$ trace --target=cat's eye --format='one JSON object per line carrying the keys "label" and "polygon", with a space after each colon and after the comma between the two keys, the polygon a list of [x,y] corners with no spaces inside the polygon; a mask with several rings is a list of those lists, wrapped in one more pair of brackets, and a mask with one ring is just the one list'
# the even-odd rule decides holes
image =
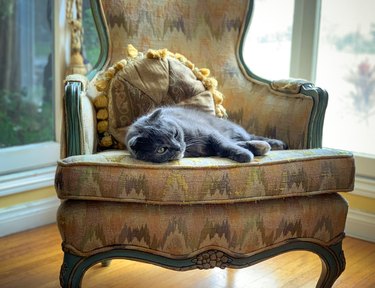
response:
{"label": "cat's eye", "polygon": [[165,147],[162,147],[158,148],[157,152],[158,154],[162,154],[166,152],[167,148]]}

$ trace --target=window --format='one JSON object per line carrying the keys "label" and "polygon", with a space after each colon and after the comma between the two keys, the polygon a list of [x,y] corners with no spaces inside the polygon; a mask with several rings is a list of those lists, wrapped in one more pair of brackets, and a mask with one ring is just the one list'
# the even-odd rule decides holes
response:
{"label": "window", "polygon": [[98,34],[93,17],[91,9],[90,0],[83,0],[82,12],[83,14],[82,18],[83,22],[84,35],[83,44],[83,55],[86,67],[88,72],[90,72],[97,62],[99,58],[100,52],[100,45],[97,44],[100,43]]}
{"label": "window", "polygon": [[319,41],[316,84],[327,89],[330,95],[329,104],[327,109],[324,132],[324,145],[369,154],[375,154],[375,42],[375,20],[373,12],[375,8],[375,2],[371,0],[346,1],[338,0],[322,0],[321,25]]}
{"label": "window", "polygon": [[[323,137],[323,146],[353,151],[356,159],[356,194],[375,198],[375,132],[375,19],[372,12],[375,8],[375,2],[371,0],[300,0],[296,1],[288,0],[254,0],[254,12],[249,34],[244,45],[244,60],[254,74],[260,77],[271,80],[290,77],[308,79],[329,92],[329,100],[325,118]],[[265,19],[263,13],[269,17]]]}
{"label": "window", "polygon": [[244,60],[253,73],[261,77],[268,79],[284,79],[289,78],[290,56],[292,35],[294,0],[259,0],[254,2],[253,12],[250,26],[244,44]]}
{"label": "window", "polygon": [[0,77],[0,122],[4,124],[0,128],[0,148],[16,146],[54,140],[53,101],[52,84],[53,38],[51,18],[50,14],[51,8],[46,5],[48,1],[2,1],[0,23],[2,48],[0,52],[0,61],[2,65],[2,77]]}
{"label": "window", "polygon": [[[29,176],[42,175],[42,181],[45,185],[46,173],[50,174],[59,156],[59,146],[56,141],[55,101],[54,60],[54,4],[57,5],[61,1],[41,0],[0,0],[0,61],[2,69],[0,80],[0,195],[11,193],[17,190],[14,185]],[[48,183],[53,184],[52,180],[50,176]],[[29,189],[36,188],[32,184]]]}

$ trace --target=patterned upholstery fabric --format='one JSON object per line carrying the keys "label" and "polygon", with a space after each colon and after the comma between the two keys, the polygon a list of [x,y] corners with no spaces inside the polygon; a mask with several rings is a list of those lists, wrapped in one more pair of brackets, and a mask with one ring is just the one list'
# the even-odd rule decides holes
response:
{"label": "patterned upholstery fabric", "polygon": [[240,164],[227,159],[214,157],[204,158],[187,158],[164,164],[154,164],[133,159],[125,151],[109,151],[92,155],[74,156],[65,159],[59,162],[56,174],[56,187],[58,195],[61,199],[98,200],[166,204],[223,203],[228,203],[302,195],[309,195],[342,191],[351,191],[353,187],[354,162],[352,155],[348,152],[329,149],[311,149],[302,150],[271,151],[266,156],[256,157],[254,162],[244,164]]}
{"label": "patterned upholstery fabric", "polygon": [[218,89],[224,94],[224,106],[230,119],[238,123],[253,134],[271,137],[285,141],[291,149],[298,149],[307,148],[307,133],[312,110],[315,104],[311,97],[300,94],[298,88],[284,89],[292,94],[278,94],[279,85],[272,86],[263,83],[250,81],[237,57],[238,41],[244,32],[241,28],[246,20],[246,16],[249,0],[231,0],[223,1],[209,0],[205,1],[197,0],[180,1],[170,0],[151,1],[137,0],[118,0],[116,1],[102,1],[103,9],[108,27],[111,46],[111,53],[107,68],[127,56],[127,45],[132,44],[140,51],[166,48],[171,51],[178,52],[184,55],[198,67],[208,67],[219,83]]}
{"label": "patterned upholstery fabric", "polygon": [[150,252],[154,254],[171,257],[191,257],[206,249],[219,247],[230,255],[237,255],[248,256],[257,250],[267,247],[275,247],[292,238],[313,239],[314,243],[327,244],[344,230],[347,211],[347,203],[337,194],[330,194],[311,197],[292,197],[287,199],[276,199],[265,201],[220,205],[146,205],[134,203],[125,203],[90,201],[76,201],[72,200],[64,201],[58,212],[58,222],[63,241],[63,249],[76,255],[87,256],[100,252],[118,248],[128,248],[134,250]]}

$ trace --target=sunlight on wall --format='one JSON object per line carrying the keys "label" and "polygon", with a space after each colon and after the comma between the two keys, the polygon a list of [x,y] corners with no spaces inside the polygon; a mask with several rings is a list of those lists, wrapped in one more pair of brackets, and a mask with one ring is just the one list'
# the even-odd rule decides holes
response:
{"label": "sunlight on wall", "polygon": [[57,197],[56,194],[55,190],[53,186],[49,187],[47,187],[35,190],[31,190],[26,192],[14,194],[8,196],[0,197],[0,209],[2,208],[9,207],[24,203],[29,202],[35,201],[51,197]]}

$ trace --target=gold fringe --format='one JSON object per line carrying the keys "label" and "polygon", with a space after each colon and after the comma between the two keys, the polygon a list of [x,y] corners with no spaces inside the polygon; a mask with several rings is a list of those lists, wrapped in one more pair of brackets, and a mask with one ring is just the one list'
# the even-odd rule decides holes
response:
{"label": "gold fringe", "polygon": [[94,99],[94,106],[98,109],[102,108],[106,108],[108,105],[108,99],[106,95],[103,94],[98,96]]}
{"label": "gold fringe", "polygon": [[216,115],[218,115],[220,117],[227,117],[226,111],[224,107],[220,104],[219,104],[217,105],[216,106],[216,110],[215,108]]}
{"label": "gold fringe", "polygon": [[199,70],[203,76],[208,77],[210,74],[210,70],[207,68],[203,68],[199,69]]}
{"label": "gold fringe", "polygon": [[104,147],[109,147],[113,145],[113,143],[112,136],[110,135],[106,136],[104,136],[100,141],[100,145]]}
{"label": "gold fringe", "polygon": [[127,47],[127,55],[131,58],[136,58],[138,55],[138,51],[133,45],[129,44]]}
{"label": "gold fringe", "polygon": [[103,108],[104,109],[99,109],[97,112],[97,119],[101,120],[105,120],[108,119],[108,110]]}
{"label": "gold fringe", "polygon": [[176,59],[177,59],[181,62],[185,63],[187,60],[187,58],[183,55],[179,53],[176,53],[174,54]]}
{"label": "gold fringe", "polygon": [[114,64],[113,68],[117,71],[121,70],[122,69],[127,65],[127,61],[124,59],[120,61],[115,64]]}
{"label": "gold fringe", "polygon": [[192,70],[194,70],[195,66],[191,61],[187,60],[185,63],[186,66]]}
{"label": "gold fringe", "polygon": [[219,91],[218,90],[214,90],[213,92],[212,90],[213,98],[214,98],[214,102],[218,105],[222,104],[223,102],[223,98],[224,98],[223,94]]}
{"label": "gold fringe", "polygon": [[164,59],[169,55],[171,54],[166,48],[158,50],[150,49],[149,49],[146,55],[147,58],[150,59]]}
{"label": "gold fringe", "polygon": [[203,81],[205,77],[199,70],[196,66],[192,71],[194,75],[195,75],[198,80]]}
{"label": "gold fringe", "polygon": [[114,67],[110,67],[110,69],[109,67],[105,73],[104,72],[104,77],[109,80],[113,78],[114,77],[116,73],[116,69]]}
{"label": "gold fringe", "polygon": [[216,89],[218,85],[218,83],[216,79],[212,77],[207,77],[202,80],[203,85],[207,88],[206,89],[210,90],[212,89]]}
{"label": "gold fringe", "polygon": [[103,121],[99,121],[97,124],[97,129],[99,133],[103,133],[107,131],[108,131],[108,125],[109,125],[108,121],[104,120]]}
{"label": "gold fringe", "polygon": [[102,92],[106,91],[108,83],[108,81],[104,79],[98,79],[97,81],[96,79],[95,85],[96,89],[100,92]]}

